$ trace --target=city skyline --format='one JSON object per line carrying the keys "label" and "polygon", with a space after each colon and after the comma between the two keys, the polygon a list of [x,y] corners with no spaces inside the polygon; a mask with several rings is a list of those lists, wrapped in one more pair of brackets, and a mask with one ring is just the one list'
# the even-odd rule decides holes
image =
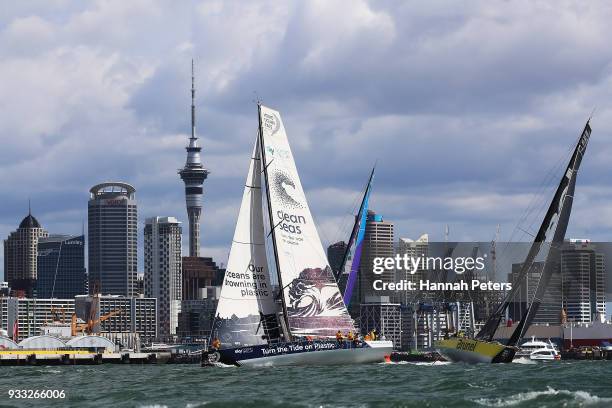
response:
{"label": "city skyline", "polygon": [[[443,240],[444,226],[449,223],[452,240],[489,240],[500,223],[503,241],[514,228],[546,174],[572,146],[591,111],[596,107],[590,151],[581,173],[568,236],[612,240],[612,190],[606,181],[612,144],[605,135],[612,124],[612,112],[605,103],[612,93],[612,52],[602,40],[612,11],[609,6],[586,5],[582,10],[554,10],[542,5],[501,5],[494,10],[482,5],[469,10],[359,2],[348,10],[338,4],[268,5],[239,6],[195,3],[165,9],[161,4],[121,7],[111,2],[49,8],[7,7],[0,36],[0,49],[6,57],[0,64],[0,74],[13,79],[0,87],[0,100],[7,109],[0,119],[0,188],[7,192],[0,217],[0,236],[7,237],[27,213],[27,199],[32,198],[32,212],[49,233],[78,234],[87,215],[87,191],[92,184],[120,179],[137,187],[139,204],[138,235],[139,272],[143,271],[142,229],[147,216],[174,216],[187,225],[183,184],[175,173],[185,164],[185,147],[190,131],[190,60],[194,58],[198,68],[196,109],[202,159],[213,175],[207,182],[202,221],[202,256],[212,256],[218,264],[226,262],[257,119],[253,99],[259,98],[282,112],[308,198],[325,244],[347,239],[354,206],[372,163],[379,159],[371,206],[394,224],[399,237],[429,233],[433,240]],[[193,22],[186,27],[173,27],[160,43],[156,28],[167,16]],[[137,14],[141,17],[133,28],[126,24],[120,37],[103,29],[114,21],[127,21]],[[220,35],[228,22],[243,28],[239,37]],[[428,53],[427,43],[448,48],[446,55]],[[443,18],[450,22],[432,31],[426,23]],[[384,60],[396,57],[398,66],[389,72]],[[349,12],[351,24],[343,24],[334,17]],[[589,31],[581,23],[581,14],[589,16]],[[255,51],[247,52],[248,38],[254,38]],[[547,26],[546,36],[538,36],[538,26]],[[251,25],[264,17],[273,24]],[[155,47],[142,46],[146,34]],[[183,235],[183,254],[187,254],[188,238]]]}

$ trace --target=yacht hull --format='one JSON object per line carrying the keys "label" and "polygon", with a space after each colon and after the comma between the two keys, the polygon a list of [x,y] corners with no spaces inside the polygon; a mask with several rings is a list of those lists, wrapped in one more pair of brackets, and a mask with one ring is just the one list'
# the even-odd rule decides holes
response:
{"label": "yacht hull", "polygon": [[310,365],[333,365],[358,364],[384,362],[386,357],[390,355],[393,349],[392,341],[368,341],[355,345],[351,343],[339,343],[335,341],[312,341],[310,342],[294,342],[277,345],[252,346],[203,352],[202,365],[207,366],[219,363],[230,365],[249,367],[272,366]]}
{"label": "yacht hull", "polygon": [[517,348],[503,345],[496,342],[488,342],[474,339],[464,338],[452,338],[442,340],[436,343],[436,348],[441,355],[451,362],[461,362],[473,364],[480,363],[510,363],[514,357]]}

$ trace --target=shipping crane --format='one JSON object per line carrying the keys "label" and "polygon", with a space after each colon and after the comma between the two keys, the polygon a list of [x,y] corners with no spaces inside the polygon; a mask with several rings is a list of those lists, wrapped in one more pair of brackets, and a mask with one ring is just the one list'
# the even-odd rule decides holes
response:
{"label": "shipping crane", "polygon": [[98,319],[94,320],[90,319],[87,323],[77,324],[77,318],[76,313],[73,313],[71,323],[71,335],[76,336],[78,332],[92,334],[95,326],[97,324],[107,320],[114,316],[121,314],[125,310],[121,309],[117,309],[107,314],[102,316]]}

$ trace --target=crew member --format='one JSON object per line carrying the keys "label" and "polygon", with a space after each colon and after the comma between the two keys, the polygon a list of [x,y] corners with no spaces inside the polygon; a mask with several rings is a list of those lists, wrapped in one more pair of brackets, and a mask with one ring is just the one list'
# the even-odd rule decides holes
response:
{"label": "crew member", "polygon": [[221,346],[221,343],[219,339],[215,337],[211,343],[211,348],[216,349],[214,350],[219,350]]}
{"label": "crew member", "polygon": [[336,339],[339,343],[343,343],[343,336],[341,331],[339,329],[336,334]]}

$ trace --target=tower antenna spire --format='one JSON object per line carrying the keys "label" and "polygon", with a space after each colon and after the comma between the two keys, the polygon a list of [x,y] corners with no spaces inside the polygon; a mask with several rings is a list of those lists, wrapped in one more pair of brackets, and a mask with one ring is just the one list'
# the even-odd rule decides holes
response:
{"label": "tower antenna spire", "polygon": [[196,138],[195,129],[195,90],[194,67],[194,61],[192,58],[191,65],[191,80],[192,78],[191,96],[191,139],[195,139]]}
{"label": "tower antenna spire", "polygon": [[32,199],[28,198],[28,212],[30,216],[31,214],[31,200]]}

